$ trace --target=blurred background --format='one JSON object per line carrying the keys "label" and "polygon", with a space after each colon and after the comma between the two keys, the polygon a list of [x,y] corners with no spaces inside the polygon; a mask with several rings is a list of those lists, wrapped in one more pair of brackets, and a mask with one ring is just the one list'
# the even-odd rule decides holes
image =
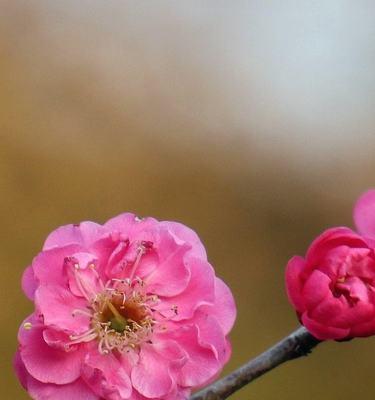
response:
{"label": "blurred background", "polygon": [[[328,0],[324,1],[134,1],[96,0],[66,1],[0,0],[0,272],[0,322],[2,327],[0,346],[0,399],[28,399],[12,372],[11,360],[16,347],[16,333],[20,323],[33,307],[19,289],[22,271],[40,249],[47,234],[59,225],[86,220],[103,221],[123,211],[132,211],[141,216],[151,215],[163,220],[178,220],[196,229],[207,247],[209,258],[218,273],[232,288],[238,305],[238,319],[232,334],[233,356],[225,372],[231,371],[296,328],[298,323],[286,298],[283,280],[285,263],[294,254],[303,254],[312,239],[329,225],[352,225],[352,206],[359,193],[375,185],[375,3],[371,1]],[[291,362],[271,372],[231,397],[235,400],[256,399],[305,400],[320,399],[372,399],[375,388],[375,338],[340,343],[324,343],[307,358]]]}

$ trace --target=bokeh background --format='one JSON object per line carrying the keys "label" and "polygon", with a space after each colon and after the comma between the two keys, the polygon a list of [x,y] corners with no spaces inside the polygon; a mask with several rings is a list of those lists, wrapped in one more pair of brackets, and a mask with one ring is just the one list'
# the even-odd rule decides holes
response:
{"label": "bokeh background", "polygon": [[[312,238],[331,225],[352,225],[352,206],[359,193],[375,185],[375,3],[371,1],[328,0],[322,1],[168,1],[62,0],[56,1],[0,0],[0,324],[0,399],[28,399],[12,372],[11,359],[15,350],[18,325],[33,308],[19,289],[22,271],[39,250],[47,234],[61,224],[90,220],[101,222],[123,211],[132,211],[141,216],[151,215],[163,220],[178,220],[194,228],[207,246],[209,257],[218,274],[232,287],[238,306],[238,319],[232,334],[233,356],[226,373],[253,357],[297,327],[296,318],[286,299],[283,278],[285,264],[292,254],[303,254]],[[375,389],[375,338],[340,343],[324,343],[310,357],[284,365],[232,396],[233,400],[258,399],[292,400],[373,398]]]}

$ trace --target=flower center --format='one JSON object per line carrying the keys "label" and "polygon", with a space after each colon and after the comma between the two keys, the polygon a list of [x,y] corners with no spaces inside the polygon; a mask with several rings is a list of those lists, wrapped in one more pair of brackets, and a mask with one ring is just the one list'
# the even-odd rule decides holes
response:
{"label": "flower center", "polygon": [[109,327],[120,333],[124,331],[128,327],[134,325],[141,325],[145,320],[148,315],[147,308],[134,298],[126,299],[125,293],[114,293],[108,301],[105,301],[100,312],[99,319],[101,323],[109,323]]}
{"label": "flower center", "polygon": [[[91,328],[82,335],[75,336],[71,336],[72,344],[77,343],[90,341],[94,339],[98,339],[98,349],[100,353],[106,354],[115,349],[122,353],[136,347],[145,341],[149,340],[153,332],[153,328],[156,322],[153,317],[153,306],[158,303],[159,299],[154,295],[149,295],[145,292],[143,281],[138,278],[132,281],[128,280],[113,279],[109,281],[103,291],[95,296],[91,301],[89,306],[90,310]],[[85,313],[86,316],[88,311],[80,310],[74,310],[73,314]]]}

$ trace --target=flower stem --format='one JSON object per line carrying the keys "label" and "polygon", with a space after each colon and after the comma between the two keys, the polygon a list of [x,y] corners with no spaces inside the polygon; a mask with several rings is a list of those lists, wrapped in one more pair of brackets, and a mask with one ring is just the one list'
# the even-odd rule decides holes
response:
{"label": "flower stem", "polygon": [[300,327],[289,335],[257,357],[251,360],[233,372],[191,396],[189,400],[223,400],[247,384],[286,361],[308,355],[314,347],[318,345],[321,341],[312,336],[304,327]]}

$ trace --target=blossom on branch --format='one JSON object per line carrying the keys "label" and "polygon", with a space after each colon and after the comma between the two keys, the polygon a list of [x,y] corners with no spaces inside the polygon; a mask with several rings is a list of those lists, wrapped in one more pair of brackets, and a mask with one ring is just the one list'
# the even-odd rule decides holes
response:
{"label": "blossom on branch", "polygon": [[182,224],[171,222],[160,222],[152,218],[138,219],[132,214],[126,213],[112,219],[102,225],[90,222],[60,227],[49,235],[42,250],[26,270],[23,277],[23,288],[27,296],[35,302],[35,311],[22,324],[19,331],[19,349],[15,357],[15,367],[20,381],[34,400],[101,400],[184,399],[190,395],[191,389],[204,385],[216,377],[229,358],[231,351],[227,336],[234,322],[236,310],[231,291],[215,274],[207,259],[205,250],[196,233]]}
{"label": "blossom on branch", "polygon": [[329,229],[315,239],[309,248],[305,257],[295,256],[289,261],[286,271],[286,284],[288,297],[294,307],[301,322],[315,337],[321,340],[330,339],[342,340],[357,337],[375,335],[375,190],[370,190],[360,197],[354,209],[354,218],[358,233],[346,227],[339,227]]}

